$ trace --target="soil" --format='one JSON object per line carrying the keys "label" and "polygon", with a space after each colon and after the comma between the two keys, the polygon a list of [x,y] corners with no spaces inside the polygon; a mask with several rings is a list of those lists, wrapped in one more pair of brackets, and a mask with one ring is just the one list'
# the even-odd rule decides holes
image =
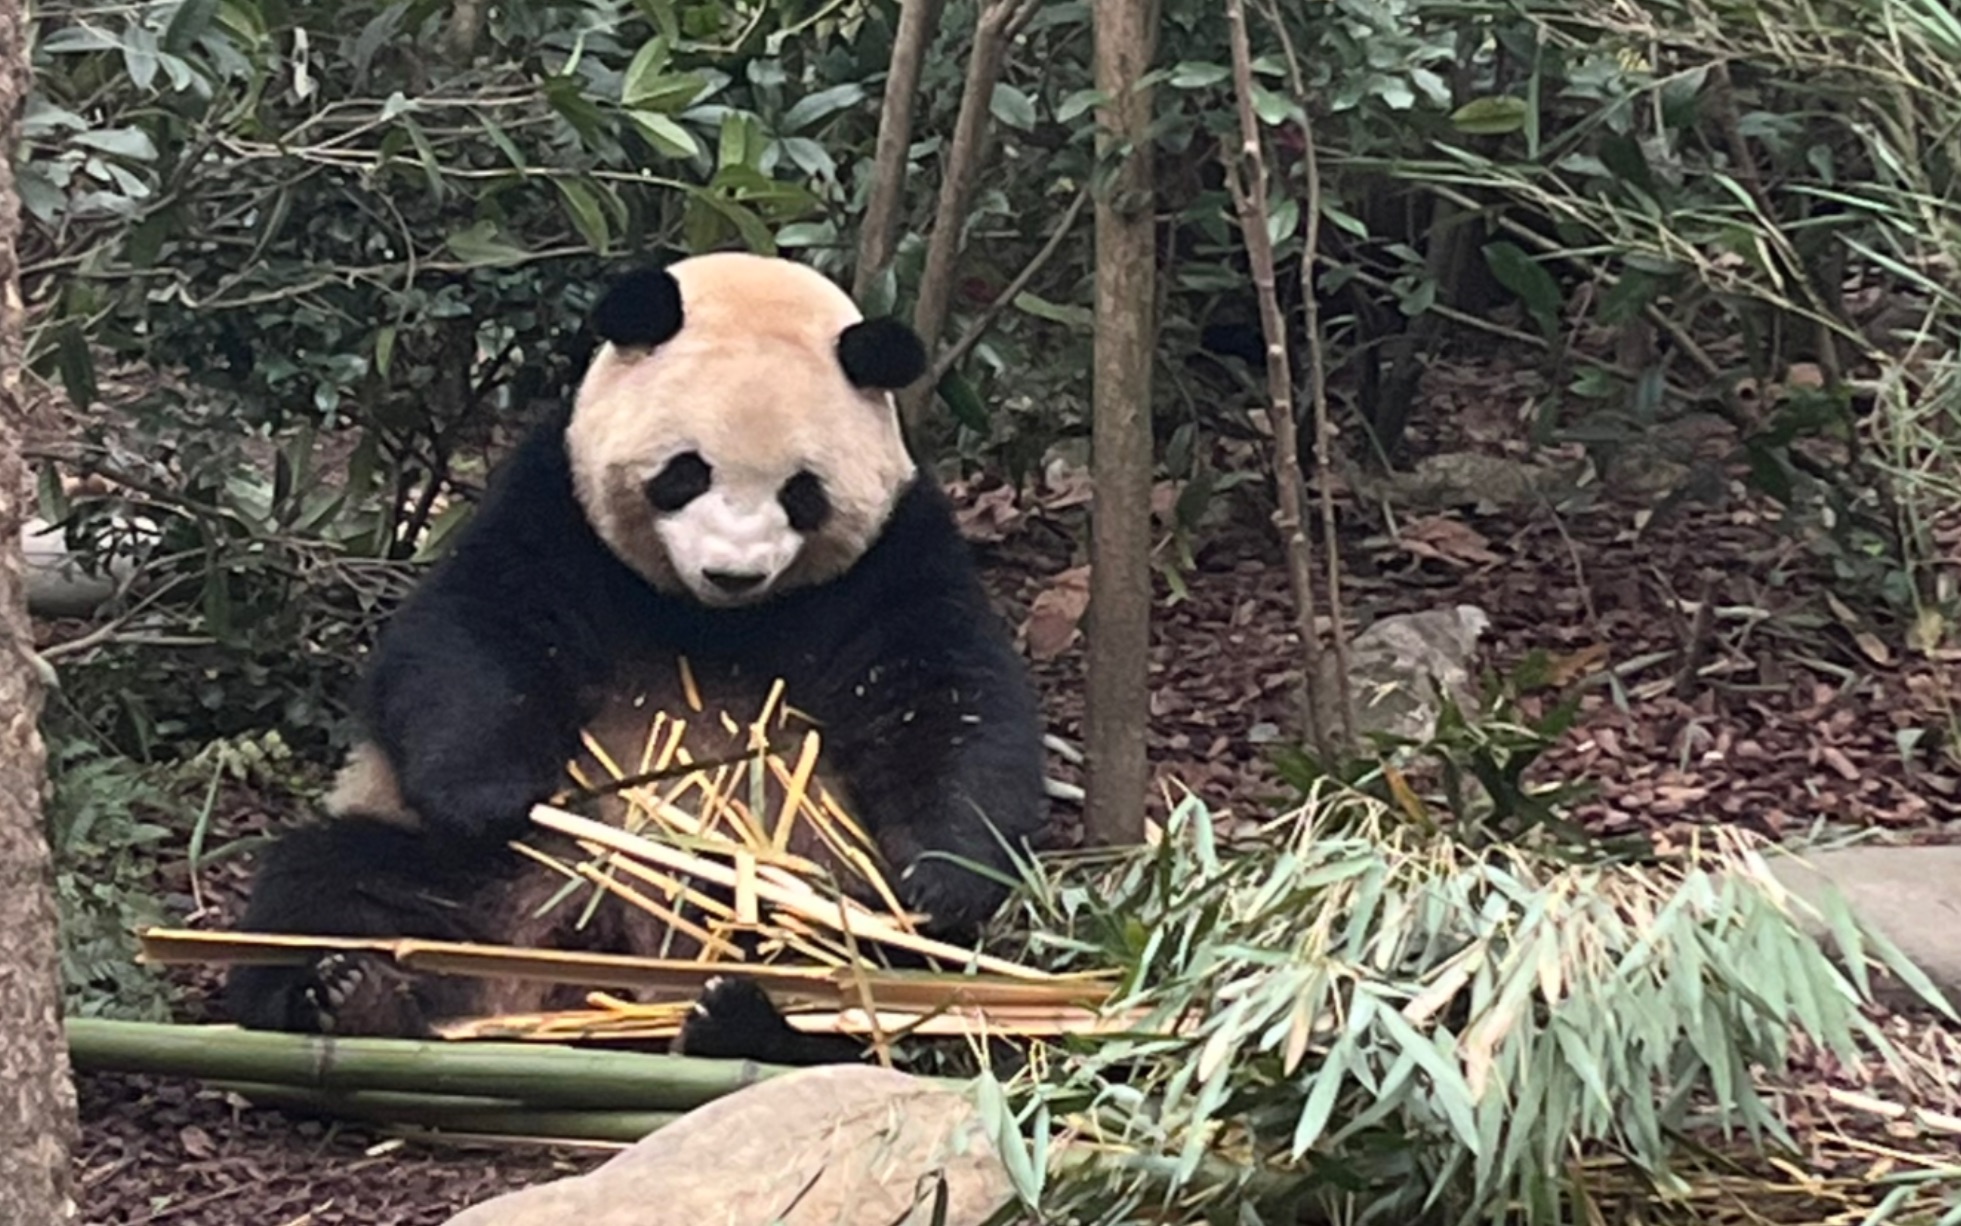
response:
{"label": "soil", "polygon": [[[1453,508],[1401,515],[1392,534],[1374,511],[1348,498],[1343,553],[1351,618],[1475,603],[1491,616],[1484,663],[1504,674],[1537,653],[1576,676],[1619,667],[1618,690],[1603,683],[1586,690],[1576,721],[1534,771],[1534,778],[1585,779],[1594,791],[1577,812],[1592,829],[1677,839],[1700,823],[1725,822],[1780,836],[1822,823],[1887,829],[1906,839],[1947,838],[1961,818],[1961,767],[1938,750],[1952,719],[1946,697],[1961,692],[1961,663],[1899,654],[1899,630],[1864,626],[1832,603],[1833,559],[1781,524],[1773,507],[1732,484],[1719,500],[1656,511],[1652,500],[1611,494],[1583,510]],[[77,1165],[88,1223],[433,1223],[494,1192],[592,1165],[604,1154],[567,1150],[429,1148],[249,1107],[222,1093],[164,1079],[85,1074],[79,1078],[85,1134]],[[1282,561],[1256,511],[1205,527],[1179,599],[1161,576],[1151,662],[1150,746],[1161,786],[1155,813],[1175,789],[1189,789],[1214,808],[1252,818],[1288,795],[1262,743],[1269,728],[1289,728],[1301,661]],[[985,487],[958,491],[1004,612],[1030,631],[1053,733],[1081,742],[1082,639],[1070,636],[1068,573],[1083,563],[1081,509],[1066,488],[1017,500]],[[1436,372],[1425,395],[1450,432],[1419,440],[1419,449],[1508,450],[1520,368],[1496,357]],[[200,883],[216,924],[235,906],[245,864],[231,864]],[[251,797],[232,796],[223,824],[235,835],[269,820]],[[1075,842],[1075,807],[1059,803],[1056,842]],[[1681,603],[1707,600],[1720,611],[1705,623]],[[1550,693],[1523,699],[1527,717],[1550,710]],[[1961,527],[1942,528],[1961,557]],[[187,898],[181,874],[165,887]],[[1026,627],[1039,598],[1045,613]]]}

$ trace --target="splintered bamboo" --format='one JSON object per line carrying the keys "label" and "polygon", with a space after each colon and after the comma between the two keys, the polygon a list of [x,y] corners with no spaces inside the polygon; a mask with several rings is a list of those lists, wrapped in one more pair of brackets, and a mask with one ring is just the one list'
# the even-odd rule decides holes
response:
{"label": "splintered bamboo", "polygon": [[[905,931],[890,920],[846,899],[838,902],[810,888],[797,889],[758,879],[754,885],[759,896],[794,914],[839,929],[850,929],[855,935],[955,963],[967,963],[1006,976],[1031,979],[1051,978],[1046,972],[978,952],[974,952]],[[532,809],[532,820],[543,827],[618,853],[652,861],[674,869],[697,874],[727,889],[737,884],[735,871],[686,856],[660,843],[578,815],[540,805]]]}

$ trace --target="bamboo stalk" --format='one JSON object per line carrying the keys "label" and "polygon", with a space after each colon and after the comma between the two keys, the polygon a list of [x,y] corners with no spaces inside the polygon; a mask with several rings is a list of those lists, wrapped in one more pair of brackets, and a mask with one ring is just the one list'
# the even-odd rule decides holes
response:
{"label": "bamboo stalk", "polygon": [[386,1091],[324,1092],[285,1084],[217,1082],[212,1087],[235,1093],[257,1106],[381,1125],[414,1125],[443,1132],[541,1137],[585,1141],[632,1143],[681,1118],[680,1112],[625,1110],[536,1109],[508,1099]]}
{"label": "bamboo stalk", "polygon": [[330,1092],[380,1091],[505,1099],[530,1107],[569,1110],[685,1111],[789,1070],[751,1062],[510,1043],[327,1037],[245,1030],[224,1026],[187,1026],[72,1017],[66,1023],[71,1060],[78,1069],[194,1077],[203,1080],[266,1083]]}

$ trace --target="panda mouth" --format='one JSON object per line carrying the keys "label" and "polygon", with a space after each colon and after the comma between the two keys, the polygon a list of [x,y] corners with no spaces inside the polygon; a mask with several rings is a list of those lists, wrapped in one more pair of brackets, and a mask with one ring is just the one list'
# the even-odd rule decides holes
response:
{"label": "panda mouth", "polygon": [[709,587],[723,597],[738,599],[750,597],[760,593],[766,587],[771,576],[767,572],[709,569],[702,571],[702,578]]}
{"label": "panda mouth", "polygon": [[775,573],[766,571],[728,570],[708,568],[695,571],[688,585],[699,602],[709,607],[732,608],[755,603],[767,596],[774,587]]}

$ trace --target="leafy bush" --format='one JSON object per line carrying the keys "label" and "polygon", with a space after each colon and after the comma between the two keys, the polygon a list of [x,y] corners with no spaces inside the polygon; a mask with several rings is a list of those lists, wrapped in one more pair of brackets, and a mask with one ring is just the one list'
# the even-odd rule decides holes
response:
{"label": "leafy bush", "polygon": [[226,783],[287,795],[310,782],[308,770],[296,762],[290,748],[276,732],[253,738],[215,742],[173,764],[147,765],[72,739],[51,742],[48,767],[51,786],[45,821],[54,861],[62,932],[61,969],[68,1012],[76,1015],[168,1020],[177,995],[161,972],[137,963],[134,933],[144,926],[179,922],[200,899],[170,894],[162,867],[185,863],[194,879],[218,861],[251,845],[249,838],[220,845],[210,837],[217,804]]}

